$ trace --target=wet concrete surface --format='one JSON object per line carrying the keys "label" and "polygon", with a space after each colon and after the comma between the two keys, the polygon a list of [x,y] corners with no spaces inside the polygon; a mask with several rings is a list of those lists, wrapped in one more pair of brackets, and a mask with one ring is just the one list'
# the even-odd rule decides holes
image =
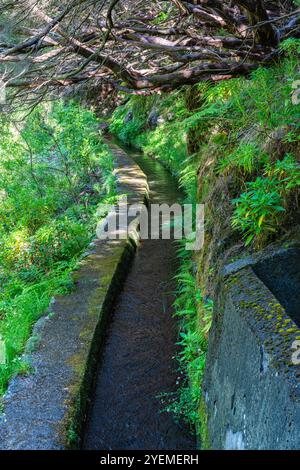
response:
{"label": "wet concrete surface", "polygon": [[[173,291],[175,287],[173,277],[176,270],[176,248],[173,241],[159,239],[142,241],[116,304],[99,365],[94,394],[91,398],[91,407],[84,434],[83,449],[112,450],[186,450],[195,449],[195,439],[184,425],[177,425],[170,414],[161,412],[163,406],[158,394],[176,391],[176,363],[173,358],[176,353],[176,321],[172,316]],[[171,203],[178,202],[182,196],[178,190],[174,179],[160,164],[132,150],[130,154],[147,175],[150,189],[150,203]]]}

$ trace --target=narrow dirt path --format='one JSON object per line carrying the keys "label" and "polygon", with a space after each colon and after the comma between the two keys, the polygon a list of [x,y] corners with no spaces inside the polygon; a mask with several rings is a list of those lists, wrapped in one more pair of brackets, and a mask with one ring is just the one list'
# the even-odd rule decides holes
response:
{"label": "narrow dirt path", "polygon": [[[158,395],[164,392],[173,392],[176,387],[176,364],[174,360],[176,336],[176,323],[172,315],[172,291],[174,287],[173,277],[176,269],[176,255],[174,243],[168,240],[147,240],[142,242],[114,310],[96,380],[96,387],[84,436],[83,449],[114,450],[118,449],[171,450],[187,450],[196,448],[193,436],[182,426],[177,425],[169,414],[160,412],[162,406]],[[181,196],[177,189],[175,181],[161,165],[131,150],[131,155],[147,175],[150,189],[150,203],[172,203],[178,201]]]}

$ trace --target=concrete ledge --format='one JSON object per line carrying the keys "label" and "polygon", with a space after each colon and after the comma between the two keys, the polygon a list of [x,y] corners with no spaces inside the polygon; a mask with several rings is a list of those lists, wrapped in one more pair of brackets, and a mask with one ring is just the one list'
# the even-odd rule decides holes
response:
{"label": "concrete ledge", "polygon": [[[209,349],[204,384],[209,435],[212,449],[300,449],[300,443],[300,373],[299,366],[292,363],[293,342],[300,339],[300,330],[274,295],[258,277],[251,266],[247,263],[238,270],[222,270],[225,277],[221,277],[217,294],[213,324],[209,340]],[[282,249],[273,256],[282,255]]]}
{"label": "concrete ledge", "polygon": [[[106,241],[96,240],[90,246],[91,250],[87,257],[79,263],[78,269],[74,274],[75,288],[70,295],[57,297],[45,316],[38,321],[34,328],[30,345],[33,338],[36,346],[34,351],[25,353],[25,357],[33,369],[33,373],[27,376],[17,376],[11,382],[4,398],[4,411],[0,418],[0,449],[24,450],[29,449],[62,449],[78,447],[80,440],[80,431],[85,417],[89,394],[95,369],[105,334],[106,328],[114,301],[128,270],[138,239],[138,219],[125,240]],[[119,193],[127,195],[129,204],[135,203],[143,204],[148,196],[148,186],[146,177],[137,164],[118,147],[111,144],[115,157]]]}

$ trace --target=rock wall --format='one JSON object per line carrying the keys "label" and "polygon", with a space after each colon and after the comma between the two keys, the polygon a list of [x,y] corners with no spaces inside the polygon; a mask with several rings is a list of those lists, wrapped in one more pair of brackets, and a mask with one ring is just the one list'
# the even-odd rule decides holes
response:
{"label": "rock wall", "polygon": [[[212,449],[300,449],[300,365],[293,362],[292,358],[295,344],[300,338],[300,330],[289,315],[287,305],[295,305],[287,299],[296,295],[300,290],[299,271],[299,248],[294,247],[240,260],[225,267],[222,272],[216,292],[216,302],[213,325],[210,336],[206,372],[203,386],[208,420],[208,433]],[[284,296],[283,281],[291,286],[286,292],[285,308],[257,275],[255,271],[260,272],[261,279],[267,279],[268,284],[278,296],[279,290]],[[281,262],[285,272],[279,269]],[[274,275],[277,265],[277,277]]]}

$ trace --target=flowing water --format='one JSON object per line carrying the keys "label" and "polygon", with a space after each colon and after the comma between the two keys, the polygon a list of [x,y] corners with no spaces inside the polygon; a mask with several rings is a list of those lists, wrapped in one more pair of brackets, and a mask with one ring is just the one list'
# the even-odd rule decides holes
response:
{"label": "flowing water", "polygon": [[[184,425],[177,425],[170,414],[161,412],[163,406],[158,396],[165,392],[174,392],[176,388],[177,374],[175,361],[177,332],[176,321],[172,316],[172,308],[174,285],[173,277],[176,271],[176,248],[173,241],[161,240],[145,240],[141,242],[123,288],[116,303],[108,331],[96,378],[96,385],[86,426],[83,442],[83,449],[112,450],[186,450],[195,449],[195,439]],[[142,169],[147,176],[150,189],[150,203],[170,203],[179,202],[182,196],[173,177],[157,162],[136,151],[125,149]]]}

